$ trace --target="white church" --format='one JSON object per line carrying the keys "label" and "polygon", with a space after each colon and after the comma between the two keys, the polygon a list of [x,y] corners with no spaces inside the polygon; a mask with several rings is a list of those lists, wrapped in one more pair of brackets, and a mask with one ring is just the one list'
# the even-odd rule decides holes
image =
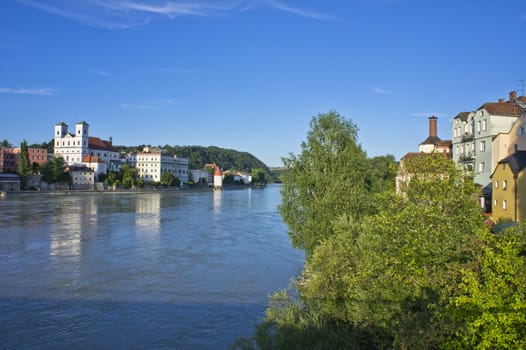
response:
{"label": "white church", "polygon": [[64,158],[66,164],[71,167],[86,167],[92,169],[96,175],[103,173],[105,174],[109,171],[115,171],[119,169],[120,161],[120,152],[112,146],[112,140],[106,141],[96,137],[89,136],[89,123],[82,121],[75,124],[75,133],[70,133],[68,125],[62,122],[55,125],[54,140],[54,150],[55,156],[60,156]]}

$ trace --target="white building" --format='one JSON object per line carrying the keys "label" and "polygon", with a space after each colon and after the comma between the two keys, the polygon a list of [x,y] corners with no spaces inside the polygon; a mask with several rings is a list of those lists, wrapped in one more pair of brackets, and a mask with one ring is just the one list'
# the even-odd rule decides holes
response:
{"label": "white building", "polygon": [[92,189],[95,182],[95,172],[90,168],[86,166],[69,166],[69,172],[71,176],[72,182],[72,189]]}
{"label": "white building", "polygon": [[175,178],[175,158],[167,154],[161,152],[149,153],[143,152],[145,153],[138,153],[136,156],[136,167],[138,171],[138,176],[143,179],[147,182],[160,182],[162,178],[162,174],[166,172],[171,173]]}
{"label": "white building", "polygon": [[68,125],[62,122],[55,125],[54,140],[54,155],[63,157],[67,165],[75,166],[86,165],[83,161],[86,156],[95,156],[106,163],[106,171],[118,171],[120,163],[119,151],[112,146],[112,141],[106,141],[99,138],[89,136],[89,124],[81,120],[75,126],[75,133],[69,133],[69,129]]}
{"label": "white building", "polygon": [[181,185],[184,184],[188,183],[189,179],[189,163],[187,158],[177,157],[176,155],[174,156],[175,160],[175,177],[179,179]]}

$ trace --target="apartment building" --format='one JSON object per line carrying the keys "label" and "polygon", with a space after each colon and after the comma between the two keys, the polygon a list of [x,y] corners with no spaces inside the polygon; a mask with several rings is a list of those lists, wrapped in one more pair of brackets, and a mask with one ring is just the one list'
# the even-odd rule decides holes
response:
{"label": "apartment building", "polygon": [[[453,158],[458,164],[463,164],[474,173],[474,181],[483,186],[491,185],[490,177],[497,163],[501,159],[498,154],[494,156],[493,141],[497,135],[509,133],[514,124],[521,115],[523,110],[522,101],[526,102],[524,97],[517,98],[515,91],[509,93],[509,100],[499,99],[498,102],[487,102],[480,106],[476,111],[470,112],[461,112],[454,118],[452,123],[453,147]],[[508,147],[507,143],[503,140],[501,148]]]}

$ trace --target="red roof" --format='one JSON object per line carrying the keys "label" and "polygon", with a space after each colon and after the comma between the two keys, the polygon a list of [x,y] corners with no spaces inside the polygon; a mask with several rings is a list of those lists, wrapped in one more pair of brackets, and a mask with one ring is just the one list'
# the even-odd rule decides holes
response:
{"label": "red roof", "polygon": [[114,152],[118,152],[118,150],[114,148],[110,142],[108,141],[103,140],[97,137],[89,137],[89,148],[92,149],[104,150]]}
{"label": "red roof", "polygon": [[104,163],[106,162],[99,157],[97,156],[87,155],[83,157],[82,162],[85,163]]}

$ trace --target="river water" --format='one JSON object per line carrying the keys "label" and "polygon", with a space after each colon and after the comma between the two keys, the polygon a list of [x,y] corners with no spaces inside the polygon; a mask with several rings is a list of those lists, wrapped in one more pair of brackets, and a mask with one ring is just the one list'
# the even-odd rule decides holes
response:
{"label": "river water", "polygon": [[285,227],[277,211],[280,198],[278,186],[270,186],[265,189],[230,190],[218,192],[157,192],[130,194],[65,194],[11,195],[0,201],[0,349],[225,349],[240,337],[252,335],[255,324],[264,314],[269,294],[287,286],[290,279],[301,271],[304,258],[302,253],[292,248]]}

